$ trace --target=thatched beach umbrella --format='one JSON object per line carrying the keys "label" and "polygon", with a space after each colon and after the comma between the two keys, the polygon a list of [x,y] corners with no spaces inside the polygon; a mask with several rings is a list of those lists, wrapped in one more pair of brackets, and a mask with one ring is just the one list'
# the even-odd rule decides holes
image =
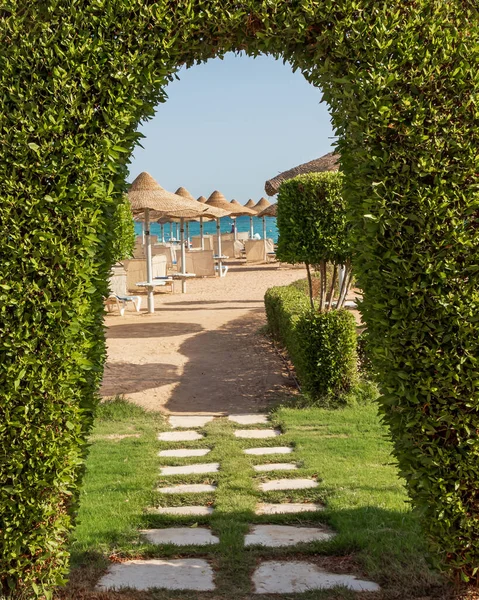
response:
{"label": "thatched beach umbrella", "polygon": [[339,170],[339,163],[340,157],[337,153],[331,152],[322,157],[300,165],[288,170],[265,182],[265,190],[268,195],[272,196],[278,193],[280,185],[285,181],[293,178],[299,175],[310,173],[318,172],[335,171]]}
{"label": "thatched beach umbrella", "polygon": [[[254,215],[254,211],[250,208],[240,204],[237,200],[233,199],[229,205],[233,207],[233,211],[231,215],[231,218],[235,219],[240,216],[250,216],[250,221]],[[236,241],[237,238],[237,229],[235,224],[234,233],[234,237]]]}
{"label": "thatched beach umbrella", "polygon": [[220,218],[223,216],[235,216],[240,210],[238,207],[229,203],[221,192],[215,190],[209,197],[206,203],[206,206],[225,211],[226,214],[216,217],[216,224],[219,262],[218,264],[220,277],[222,275],[222,263],[221,258],[222,254],[221,241]]}
{"label": "thatched beach umbrella", "polygon": [[[250,215],[250,239],[253,239],[254,235],[253,215]],[[250,208],[251,209],[254,207],[255,203],[253,199],[249,199],[247,203],[245,205],[246,208]]]}
{"label": "thatched beach umbrella", "polygon": [[[201,249],[204,250],[204,240],[203,221],[203,217],[200,217],[200,231]],[[201,195],[202,196],[198,197],[197,201],[203,204],[207,202],[207,198],[205,196]]]}
{"label": "thatched beach umbrella", "polygon": [[[187,189],[183,187],[179,187],[176,191],[175,193],[180,196],[190,200],[192,201],[196,201],[194,197],[192,195]],[[188,247],[189,249],[189,220],[187,220],[186,223],[186,236]]]}
{"label": "thatched beach umbrella", "polygon": [[[263,211],[271,206],[271,204],[266,198],[262,197],[252,208],[252,210],[256,212],[259,218],[259,214],[263,212]],[[262,218],[263,239],[266,246],[266,223],[264,215]]]}
{"label": "thatched beach umbrella", "polygon": [[220,219],[224,217],[231,216],[229,210],[226,210],[212,206],[209,206],[208,212],[204,218],[216,220],[217,228],[218,254],[218,262],[219,276],[222,277],[222,261],[221,257],[222,255],[221,242]]}
{"label": "thatched beach umbrella", "polygon": [[145,239],[147,268],[147,285],[148,303],[148,312],[154,313],[153,281],[152,272],[152,256],[150,238],[150,217],[160,218],[166,216],[184,218],[197,216],[207,209],[196,202],[182,197],[167,191],[159,185],[153,177],[146,172],[142,172],[131,185],[128,194],[132,210],[134,215],[144,214]]}
{"label": "thatched beach umbrella", "polygon": [[259,213],[257,215],[258,218],[269,217],[277,217],[277,203],[273,204],[271,204],[264,209]]}

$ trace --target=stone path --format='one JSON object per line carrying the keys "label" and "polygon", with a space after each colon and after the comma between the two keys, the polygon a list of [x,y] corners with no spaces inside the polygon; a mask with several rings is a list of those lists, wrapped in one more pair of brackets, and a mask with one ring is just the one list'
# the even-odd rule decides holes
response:
{"label": "stone path", "polygon": [[[112,565],[98,583],[98,590],[110,590],[128,587],[139,590],[154,588],[190,591],[211,591],[215,590],[214,573],[209,560],[193,558],[177,558],[173,560],[134,560]],[[254,594],[285,594],[333,588],[340,585],[355,591],[378,591],[379,585],[359,579],[354,576],[326,572],[307,560],[295,561],[262,560],[252,574],[252,589]],[[244,547],[274,548],[302,546],[306,544],[329,541],[336,534],[323,526],[310,527],[270,524],[252,524],[244,539]],[[200,547],[218,544],[221,540],[207,527],[178,527],[140,530],[139,534],[149,543],[156,546]],[[196,431],[214,420],[215,416],[169,416],[169,423],[173,431],[163,432],[158,435],[159,441],[171,443],[200,441],[205,439],[204,433]],[[278,515],[322,511],[324,506],[316,503],[276,503],[259,502],[254,513],[258,515]],[[160,467],[159,474],[164,477],[194,476],[221,472],[221,463],[189,463],[182,465],[168,465]],[[318,482],[311,478],[293,478],[286,475],[282,478],[258,482],[258,489],[264,492],[318,488]],[[215,508],[200,503],[196,505],[153,507],[147,511],[151,514],[181,516],[210,516]],[[177,483],[170,486],[156,488],[163,495],[215,494],[217,488],[214,483]],[[265,439],[279,437],[283,434],[279,429],[264,428],[258,429],[234,429],[234,437],[241,439]],[[177,459],[206,456],[212,448],[174,448],[160,451],[159,457]],[[296,462],[254,464],[253,469],[264,477],[273,472],[298,470]],[[293,454],[294,448],[287,446],[244,448],[244,454],[255,456]],[[241,426],[268,425],[268,415],[229,415],[227,420]]]}

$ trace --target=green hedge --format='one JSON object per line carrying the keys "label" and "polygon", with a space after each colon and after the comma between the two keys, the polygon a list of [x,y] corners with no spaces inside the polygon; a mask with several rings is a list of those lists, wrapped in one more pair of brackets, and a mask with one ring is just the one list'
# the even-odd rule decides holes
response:
{"label": "green hedge", "polygon": [[342,398],[357,381],[357,341],[355,320],[352,314],[345,310],[340,310],[323,313],[312,311],[307,296],[295,286],[273,287],[265,293],[265,305],[269,329],[274,338],[285,346],[294,365],[303,392],[314,401],[320,401],[324,404],[335,404],[342,402]]}
{"label": "green hedge", "polygon": [[112,239],[111,243],[112,261],[115,263],[133,256],[135,245],[135,233],[134,222],[130,204],[127,196],[124,196],[115,207],[111,219],[113,223]]}
{"label": "green hedge", "polygon": [[139,137],[138,124],[153,115],[155,106],[166,99],[166,87],[178,69],[232,50],[244,50],[250,55],[267,53],[287,61],[322,91],[330,109],[345,179],[345,195],[355,229],[355,268],[365,295],[362,306],[384,395],[381,403],[394,440],[396,455],[414,505],[422,510],[424,527],[440,561],[457,575],[476,578],[479,561],[477,491],[479,484],[479,390],[477,317],[479,310],[478,168],[479,122],[474,102],[479,92],[479,18],[476,0],[449,1],[347,0],[309,2],[274,0],[139,0],[82,2],[78,0],[8,1],[0,10],[0,125],[2,137],[0,168],[0,388],[2,392],[0,431],[1,483],[0,577],[4,594],[49,590],[65,571],[68,558],[64,542],[71,528],[90,420],[104,356],[102,302],[109,266],[109,222],[104,203],[117,203],[124,192],[129,158]]}

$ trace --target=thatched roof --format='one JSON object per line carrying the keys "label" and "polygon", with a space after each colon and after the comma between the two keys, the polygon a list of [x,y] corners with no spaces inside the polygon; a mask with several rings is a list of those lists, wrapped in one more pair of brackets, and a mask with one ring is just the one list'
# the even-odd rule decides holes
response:
{"label": "thatched roof", "polygon": [[201,203],[205,203],[207,202],[207,198],[205,196],[201,196],[196,200]]}
{"label": "thatched roof", "polygon": [[280,185],[285,181],[293,178],[299,175],[310,173],[318,172],[335,171],[339,170],[339,164],[340,156],[332,151],[322,157],[300,165],[284,172],[265,182],[265,190],[268,195],[272,196],[278,193]]}
{"label": "thatched roof", "polygon": [[248,208],[252,208],[255,204],[254,200],[250,199],[249,199],[247,203],[244,205]]}
{"label": "thatched roof", "polygon": [[236,206],[242,206],[236,199],[232,199],[230,202],[230,204],[232,204]]}
{"label": "thatched roof", "polygon": [[133,214],[139,215],[149,208],[152,212],[151,218],[158,218],[166,216],[186,218],[198,216],[204,212],[206,208],[195,201],[187,199],[167,191],[161,187],[151,175],[146,172],[142,172],[132,183],[128,192],[128,197],[131,204]]}
{"label": "thatched roof", "polygon": [[262,197],[251,209],[257,213],[259,213],[270,206],[271,204],[266,198]]}
{"label": "thatched roof", "polygon": [[180,196],[187,199],[195,201],[195,199],[191,193],[185,188],[181,186],[181,187],[178,188],[175,193]]}
{"label": "thatched roof", "polygon": [[227,201],[223,194],[216,190],[211,194],[206,203],[206,206],[214,207],[222,209],[228,212],[230,216],[252,215],[255,214],[254,212],[238,203],[238,206]]}
{"label": "thatched roof", "polygon": [[277,204],[275,203],[276,204],[271,204],[259,213],[257,215],[258,218],[267,217],[277,217]]}

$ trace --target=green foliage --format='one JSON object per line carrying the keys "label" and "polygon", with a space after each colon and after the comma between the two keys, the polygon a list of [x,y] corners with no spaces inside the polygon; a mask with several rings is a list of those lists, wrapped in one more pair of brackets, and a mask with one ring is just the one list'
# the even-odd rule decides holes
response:
{"label": "green foliage", "polygon": [[380,375],[383,413],[393,436],[395,452],[413,502],[423,513],[424,527],[440,561],[462,578],[477,578],[479,523],[477,501],[479,474],[479,393],[477,316],[479,312],[477,215],[479,211],[477,152],[479,145],[479,119],[474,100],[479,91],[479,19],[476,2],[345,0],[314,2],[271,0],[205,0],[111,1],[49,0],[34,2],[11,0],[0,11],[1,54],[0,121],[2,140],[0,167],[0,312],[1,336],[0,493],[0,578],[3,594],[44,596],[64,574],[68,559],[63,543],[70,531],[104,353],[102,316],[109,262],[110,221],[104,206],[121,201],[129,157],[139,137],[138,124],[152,115],[156,104],[166,98],[165,88],[177,69],[237,49],[252,55],[267,53],[290,62],[313,84],[321,87],[331,109],[345,181],[344,190],[355,230],[355,271],[364,293],[363,312],[370,336],[374,366]]}
{"label": "green foliage", "polygon": [[357,379],[356,327],[353,315],[347,311],[340,310],[322,313],[312,311],[306,295],[294,286],[270,288],[265,295],[265,304],[269,327],[273,336],[285,346],[294,365],[303,391],[313,401],[320,401],[324,405],[336,405],[344,402],[344,394],[350,391]]}
{"label": "green foliage", "polygon": [[135,233],[133,217],[127,196],[124,196],[117,204],[112,218],[113,224],[112,238],[111,242],[112,246],[112,262],[118,262],[124,259],[129,258],[133,255],[135,244]]}
{"label": "green foliage", "polygon": [[301,175],[282,183],[278,196],[278,204],[277,225],[279,232],[277,255],[280,260],[294,264],[301,263],[318,264],[322,261],[344,265],[349,256],[345,202],[342,195],[343,177],[338,171]]}

